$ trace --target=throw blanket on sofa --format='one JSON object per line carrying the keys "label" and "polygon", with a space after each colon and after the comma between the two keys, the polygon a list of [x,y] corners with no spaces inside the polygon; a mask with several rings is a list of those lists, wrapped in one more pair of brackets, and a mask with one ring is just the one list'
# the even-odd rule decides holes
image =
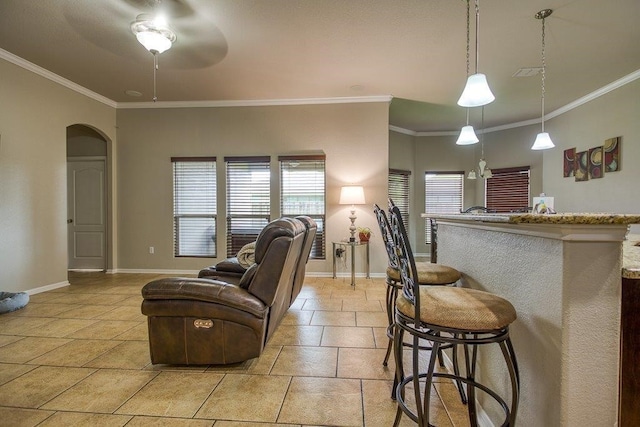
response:
{"label": "throw blanket on sofa", "polygon": [[255,263],[255,248],[256,242],[254,241],[242,247],[238,253],[237,258],[240,265],[245,268],[248,268]]}

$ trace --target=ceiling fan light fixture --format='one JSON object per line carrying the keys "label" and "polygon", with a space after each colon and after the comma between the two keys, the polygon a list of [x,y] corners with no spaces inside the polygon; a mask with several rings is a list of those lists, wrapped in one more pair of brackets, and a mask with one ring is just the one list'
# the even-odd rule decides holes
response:
{"label": "ceiling fan light fixture", "polygon": [[162,34],[158,32],[154,31],[145,31],[136,33],[136,38],[148,51],[158,53],[158,54],[162,53],[168,49],[172,46],[172,42],[168,39]]}
{"label": "ceiling fan light fixture", "polygon": [[457,145],[471,145],[479,142],[479,140],[475,133],[473,126],[469,125],[465,125],[462,129],[460,134],[456,142]]}
{"label": "ceiling fan light fixture", "polygon": [[495,100],[495,97],[489,87],[485,74],[477,73],[468,77],[465,87],[457,103],[459,105],[463,107],[477,107],[489,104]]}
{"label": "ceiling fan light fixture", "polygon": [[138,40],[146,49],[152,53],[160,54],[169,49],[176,40],[176,34],[170,29],[166,23],[166,19],[161,19],[145,14],[140,14],[131,25],[131,30]]}

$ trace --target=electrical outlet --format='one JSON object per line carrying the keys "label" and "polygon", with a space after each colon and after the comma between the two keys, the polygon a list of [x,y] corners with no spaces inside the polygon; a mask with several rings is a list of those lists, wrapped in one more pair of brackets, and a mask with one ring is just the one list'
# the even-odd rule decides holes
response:
{"label": "electrical outlet", "polygon": [[154,254],[155,250],[153,246],[150,246],[149,249],[149,254]]}

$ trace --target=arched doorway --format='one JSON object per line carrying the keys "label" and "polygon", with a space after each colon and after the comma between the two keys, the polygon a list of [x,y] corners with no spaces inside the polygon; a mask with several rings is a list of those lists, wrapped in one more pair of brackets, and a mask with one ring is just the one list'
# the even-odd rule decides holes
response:
{"label": "arched doorway", "polygon": [[67,127],[67,176],[68,270],[107,270],[108,239],[107,228],[108,209],[107,161],[108,153],[107,140],[97,131],[87,125],[76,124]]}

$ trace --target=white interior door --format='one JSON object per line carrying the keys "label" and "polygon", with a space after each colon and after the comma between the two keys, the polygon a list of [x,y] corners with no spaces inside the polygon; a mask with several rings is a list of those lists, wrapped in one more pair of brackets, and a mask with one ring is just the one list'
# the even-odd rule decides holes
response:
{"label": "white interior door", "polygon": [[105,160],[74,160],[70,159],[67,163],[68,167],[68,233],[69,269],[95,269],[106,270],[106,213]]}

